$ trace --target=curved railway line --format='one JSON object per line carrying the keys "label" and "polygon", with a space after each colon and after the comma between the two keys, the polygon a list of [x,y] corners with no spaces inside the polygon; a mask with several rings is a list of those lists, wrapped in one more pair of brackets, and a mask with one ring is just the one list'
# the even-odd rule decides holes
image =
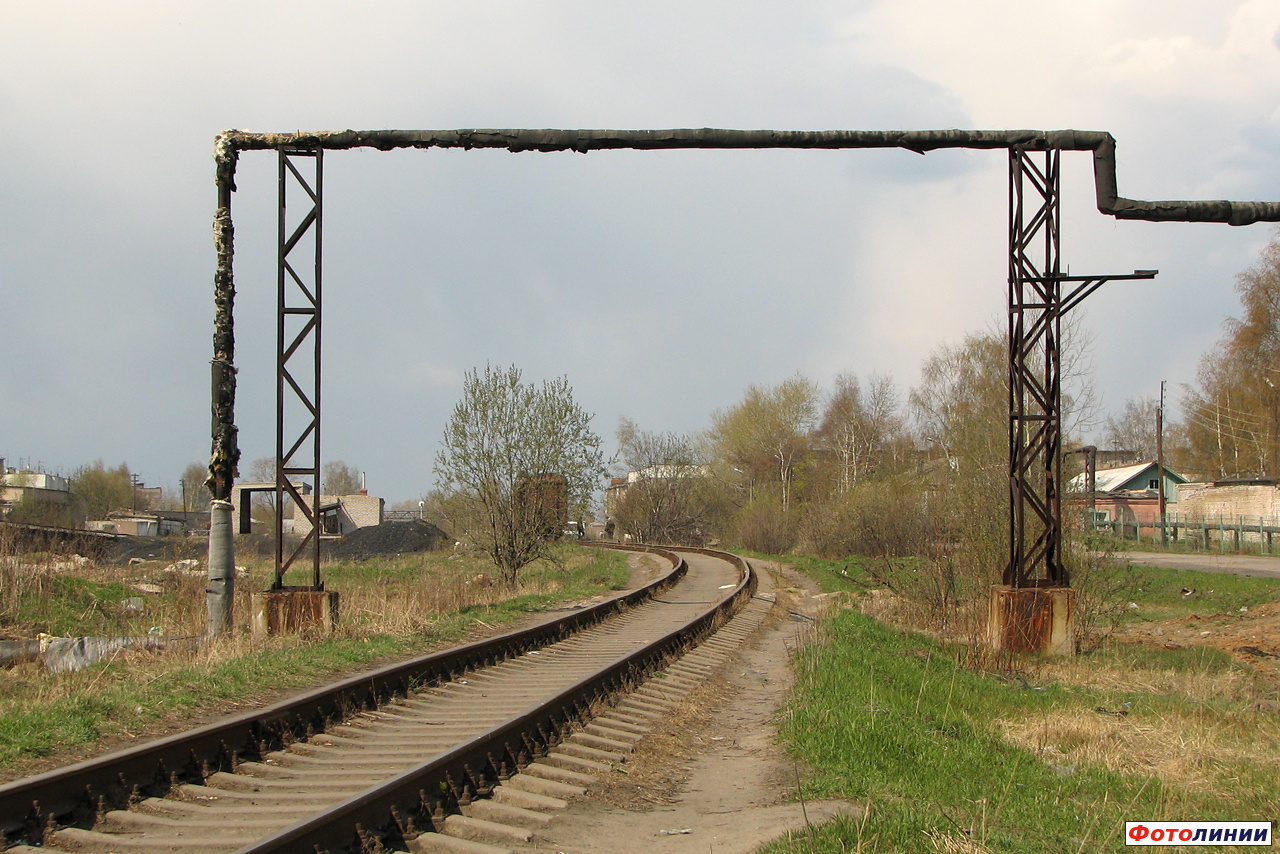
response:
{"label": "curved railway line", "polygon": [[666,715],[757,627],[772,605],[771,586],[742,559],[719,551],[638,547],[671,561],[671,570],[645,587],[553,621],[373,671],[263,709],[53,772],[0,786],[0,843],[16,854],[63,849],[90,852],[234,852],[263,854],[400,850],[492,854],[531,843],[556,810],[591,787],[598,776],[624,761],[654,720]]}

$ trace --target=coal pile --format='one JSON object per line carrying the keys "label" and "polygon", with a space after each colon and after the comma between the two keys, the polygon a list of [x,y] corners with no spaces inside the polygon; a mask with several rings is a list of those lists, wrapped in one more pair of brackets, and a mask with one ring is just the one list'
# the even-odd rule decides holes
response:
{"label": "coal pile", "polygon": [[385,522],[379,525],[357,529],[339,540],[326,542],[322,546],[322,556],[330,559],[343,560],[362,560],[378,556],[418,553],[434,550],[451,543],[449,536],[433,524],[420,520],[402,522]]}

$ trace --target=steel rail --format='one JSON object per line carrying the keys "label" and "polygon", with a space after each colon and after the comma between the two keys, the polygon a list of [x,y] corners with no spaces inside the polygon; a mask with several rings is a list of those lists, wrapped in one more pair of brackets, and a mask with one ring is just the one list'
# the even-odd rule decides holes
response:
{"label": "steel rail", "polygon": [[212,773],[231,770],[238,761],[257,759],[296,740],[302,740],[358,712],[375,708],[392,697],[403,697],[418,686],[440,684],[476,668],[492,664],[550,644],[665,591],[685,574],[688,564],[672,551],[648,546],[610,546],[619,549],[656,554],[672,562],[672,570],[645,586],[551,621],[379,668],[299,695],[270,706],[53,771],[0,785],[0,847],[22,840],[38,844],[48,827],[58,824],[90,824],[109,808],[123,808],[145,795],[163,795],[180,782],[204,782]]}
{"label": "steel rail", "polygon": [[389,849],[406,849],[406,842],[421,833],[439,829],[436,823],[474,796],[487,796],[494,786],[571,733],[572,724],[588,721],[594,708],[608,702],[696,644],[754,595],[757,579],[746,561],[736,555],[709,549],[680,548],[726,560],[738,568],[742,578],[730,594],[684,626],[674,630],[620,660],[602,668],[556,695],[441,755],[326,810],[241,849],[234,854],[346,854],[353,852],[371,854]]}

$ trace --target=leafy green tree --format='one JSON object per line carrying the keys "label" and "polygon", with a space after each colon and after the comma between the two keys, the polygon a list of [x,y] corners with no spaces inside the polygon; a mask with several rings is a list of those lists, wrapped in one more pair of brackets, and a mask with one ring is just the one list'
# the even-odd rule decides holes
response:
{"label": "leafy green tree", "polygon": [[925,454],[931,458],[925,468],[931,492],[929,518],[946,540],[960,545],[959,551],[976,557],[994,577],[1007,554],[1010,497],[1008,481],[1008,398],[1006,341],[1000,333],[988,332],[968,335],[959,346],[943,345],[931,353],[922,367],[921,383],[910,392],[910,404]]}
{"label": "leafy green tree", "polygon": [[960,346],[944,345],[930,354],[922,367],[920,384],[910,393],[910,402],[922,440],[942,455],[952,472],[995,472],[995,480],[1002,480],[1007,466],[1007,443],[1008,393],[1005,343],[996,333],[969,334]]}
{"label": "leafy green tree", "polygon": [[462,395],[447,424],[434,465],[440,486],[453,493],[465,517],[464,536],[488,554],[512,586],[521,567],[548,551],[545,512],[540,499],[530,500],[529,484],[545,478],[564,477],[570,511],[582,512],[605,472],[599,438],[590,428],[591,416],[576,403],[566,377],[544,382],[539,386],[522,382],[520,369],[485,367],[465,374]]}
{"label": "leafy green tree", "polygon": [[92,464],[79,467],[70,478],[71,492],[84,509],[87,518],[93,520],[103,519],[112,511],[132,509],[134,502],[134,490],[128,466],[124,463],[113,469],[107,468],[101,459]]}
{"label": "leafy green tree", "polygon": [[725,411],[714,413],[711,437],[719,456],[749,479],[753,493],[757,484],[775,487],[782,512],[786,513],[791,503],[794,481],[811,447],[809,434],[814,424],[819,398],[818,386],[809,379],[798,374],[772,387],[749,386],[741,402]]}
{"label": "leafy green tree", "polygon": [[68,528],[76,528],[83,519],[77,518],[76,507],[71,503],[60,503],[37,499],[28,494],[13,504],[4,518],[6,522]]}

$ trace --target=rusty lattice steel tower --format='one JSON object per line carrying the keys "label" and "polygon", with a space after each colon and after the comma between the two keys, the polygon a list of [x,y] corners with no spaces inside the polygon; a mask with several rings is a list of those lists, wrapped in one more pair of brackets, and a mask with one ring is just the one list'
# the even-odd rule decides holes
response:
{"label": "rusty lattice steel tower", "polygon": [[1062,481],[1061,323],[1063,316],[1108,280],[1154,278],[1155,270],[1136,271],[1132,274],[1085,277],[1062,275],[1060,255],[1060,150],[1014,146],[1009,149],[1008,374],[1009,415],[1008,424],[1010,515],[1009,557],[1003,575],[1004,583],[1016,588],[1069,586],[1069,574],[1063,562],[1061,497]]}
{"label": "rusty lattice steel tower", "polygon": [[[322,245],[323,197],[323,152],[321,148],[283,147],[278,150],[277,376],[276,397],[275,576],[272,589],[282,589],[285,572],[296,562],[309,558],[312,590],[323,590],[320,572],[321,497],[320,493]],[[310,528],[300,543],[286,555],[284,532],[284,500],[287,496],[301,510]],[[291,193],[301,197],[301,215],[291,221],[288,202]],[[312,488],[310,505],[293,478],[309,478]]]}

